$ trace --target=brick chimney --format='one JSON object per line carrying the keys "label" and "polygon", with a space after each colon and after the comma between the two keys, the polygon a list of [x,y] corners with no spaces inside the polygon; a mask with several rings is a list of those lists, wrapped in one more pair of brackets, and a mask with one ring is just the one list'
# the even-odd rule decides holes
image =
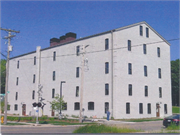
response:
{"label": "brick chimney", "polygon": [[54,38],[50,39],[50,47],[58,45],[69,42],[75,40],[76,40],[76,33],[68,32],[70,33],[65,33],[67,34],[62,36],[58,39],[59,38]]}

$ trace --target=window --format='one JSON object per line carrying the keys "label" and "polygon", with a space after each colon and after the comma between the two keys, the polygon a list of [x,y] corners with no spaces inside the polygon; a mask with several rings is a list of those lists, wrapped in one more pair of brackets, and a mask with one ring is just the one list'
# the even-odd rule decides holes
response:
{"label": "window", "polygon": [[143,44],[143,53],[146,54],[147,52],[147,48],[146,44]]}
{"label": "window", "polygon": [[162,98],[162,89],[163,88],[159,87],[159,98]]}
{"label": "window", "polygon": [[53,54],[53,61],[56,61],[56,51],[54,51]]}
{"label": "window", "polygon": [[63,103],[62,106],[62,110],[67,110],[67,103]]}
{"label": "window", "polygon": [[149,96],[148,95],[148,86],[145,86],[145,97]]}
{"label": "window", "polygon": [[142,26],[138,27],[140,28],[140,36],[143,36],[143,27]]}
{"label": "window", "polygon": [[147,104],[148,108],[147,106],[148,110],[147,111],[149,115],[150,113],[151,115],[151,104],[149,103]]}
{"label": "window", "polygon": [[129,86],[128,90],[129,88],[129,96],[132,96],[132,84],[127,85]]}
{"label": "window", "polygon": [[16,85],[18,85],[19,78],[17,77],[16,81]]}
{"label": "window", "polygon": [[161,78],[161,68],[158,68],[158,78]]}
{"label": "window", "polygon": [[35,73],[33,76],[33,83],[35,83]]}
{"label": "window", "polygon": [[160,57],[160,48],[158,46],[157,51],[157,56]]}
{"label": "window", "polygon": [[126,103],[126,114],[130,114],[130,103]]}
{"label": "window", "polygon": [[79,67],[77,67],[76,70],[76,78],[79,78]]}
{"label": "window", "polygon": [[76,46],[76,55],[79,56],[80,52],[80,46]]}
{"label": "window", "polygon": [[34,65],[36,65],[36,55],[34,58]]}
{"label": "window", "polygon": [[18,110],[18,105],[16,104],[15,103],[14,108],[15,111]]}
{"label": "window", "polygon": [[75,102],[74,106],[74,110],[80,110],[80,103],[79,102]]}
{"label": "window", "polygon": [[167,114],[167,104],[164,104],[164,114]]}
{"label": "window", "polygon": [[54,82],[55,78],[55,71],[53,71],[53,78],[52,78]]}
{"label": "window", "polygon": [[128,51],[131,51],[131,40],[128,40]]}
{"label": "window", "polygon": [[32,95],[32,99],[35,99],[35,91],[33,89]]}
{"label": "window", "polygon": [[106,83],[105,86],[105,95],[109,95],[109,84]]}
{"label": "window", "polygon": [[139,113],[142,114],[143,114],[143,103],[139,103]]}
{"label": "window", "polygon": [[148,39],[149,35],[149,28],[146,27],[146,36]]}
{"label": "window", "polygon": [[18,98],[18,92],[16,92],[15,100],[19,99]]}
{"label": "window", "polygon": [[19,60],[17,63],[17,69],[19,69]]}
{"label": "window", "polygon": [[128,63],[128,74],[132,74],[132,64],[130,63]]}
{"label": "window", "polygon": [[79,97],[79,86],[76,86],[76,97]]}
{"label": "window", "polygon": [[109,39],[107,39],[109,38],[105,39],[105,50],[108,50],[109,48]]}
{"label": "window", "polygon": [[144,66],[144,76],[145,76],[149,75],[147,73],[147,66]]}
{"label": "window", "polygon": [[55,89],[52,89],[52,98],[56,97],[55,96]]}
{"label": "window", "polygon": [[109,62],[106,62],[105,65],[105,74],[108,74],[109,72]]}
{"label": "window", "polygon": [[88,110],[94,110],[94,102],[88,102]]}
{"label": "window", "polygon": [[105,112],[106,114],[109,109],[109,102],[105,102]]}

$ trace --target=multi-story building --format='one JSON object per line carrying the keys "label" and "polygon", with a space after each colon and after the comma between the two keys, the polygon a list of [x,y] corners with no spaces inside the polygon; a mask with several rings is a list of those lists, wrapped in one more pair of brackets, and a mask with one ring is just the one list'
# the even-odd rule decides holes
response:
{"label": "multi-story building", "polygon": [[[66,103],[66,109],[62,111],[63,114],[72,115],[79,115],[81,86],[83,86],[83,101],[84,115],[89,116],[97,116],[98,119],[106,116],[106,111],[109,110],[115,119],[128,118],[162,117],[172,114],[171,95],[170,55],[170,44],[151,27],[145,22],[141,22],[135,24],[86,37],[78,39],[76,39],[76,34],[72,33],[67,33],[66,36],[61,36],[60,39],[54,38],[50,40],[50,47],[43,49],[37,46],[37,50],[26,54],[11,58],[10,63],[8,90],[10,92],[8,95],[8,101],[11,106],[9,113],[23,115],[34,115],[35,111],[33,108],[32,103],[37,102],[38,98],[37,92],[39,83],[43,86],[42,90],[46,105],[44,107],[44,115],[52,116],[59,113],[52,110],[48,101],[52,101],[56,93],[60,94],[60,87],[62,87],[62,94]],[[84,56],[85,63],[84,65],[84,69],[82,72],[82,56]],[[84,46],[85,51],[82,55],[82,46]],[[81,78],[81,73],[83,73],[85,77]],[[62,81],[67,82],[62,84]]]}

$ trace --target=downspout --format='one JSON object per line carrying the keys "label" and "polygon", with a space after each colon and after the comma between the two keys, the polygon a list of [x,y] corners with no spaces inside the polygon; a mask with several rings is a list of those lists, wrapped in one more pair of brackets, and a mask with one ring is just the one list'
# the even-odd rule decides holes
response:
{"label": "downspout", "polygon": [[113,56],[113,47],[114,49],[113,42],[113,29],[111,32],[111,117],[113,117],[113,112],[114,114],[113,109],[113,95],[114,81],[114,77],[113,79],[114,74],[113,71],[114,73],[113,64],[114,63]]}

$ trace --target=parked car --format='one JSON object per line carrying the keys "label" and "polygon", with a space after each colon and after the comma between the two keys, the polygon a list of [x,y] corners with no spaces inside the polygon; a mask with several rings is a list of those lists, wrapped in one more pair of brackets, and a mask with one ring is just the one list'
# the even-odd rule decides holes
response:
{"label": "parked car", "polygon": [[163,123],[164,126],[167,127],[170,125],[172,124],[170,123],[174,124],[173,123],[177,125],[178,127],[180,119],[180,114],[176,114],[178,115],[172,115],[168,117],[164,118]]}

